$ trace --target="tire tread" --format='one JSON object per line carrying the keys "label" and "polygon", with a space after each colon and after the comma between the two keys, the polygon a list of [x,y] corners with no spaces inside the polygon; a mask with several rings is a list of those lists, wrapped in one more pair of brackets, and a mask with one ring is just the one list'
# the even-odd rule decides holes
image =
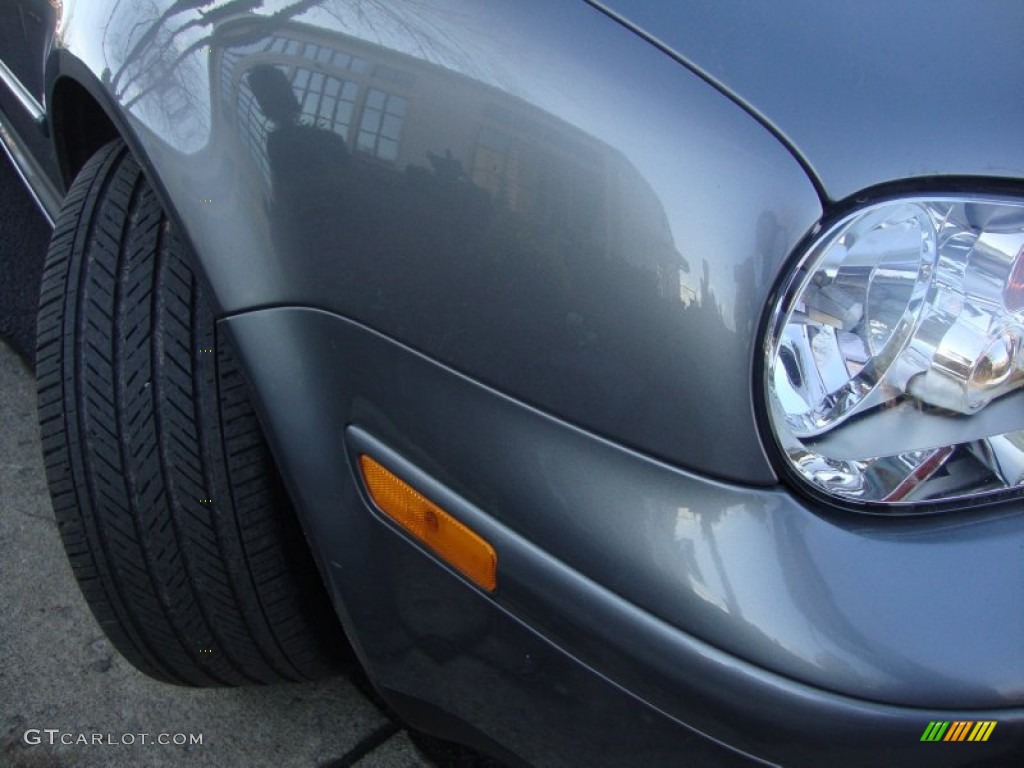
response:
{"label": "tire tread", "polygon": [[121,142],[113,142],[91,158],[70,188],[54,231],[41,285],[37,338],[38,400],[44,459],[58,527],[79,586],[102,628],[129,662],[155,678],[197,687],[315,679],[336,671],[347,648],[273,464],[229,339],[221,338],[204,288],[191,270],[189,254],[134,159]]}

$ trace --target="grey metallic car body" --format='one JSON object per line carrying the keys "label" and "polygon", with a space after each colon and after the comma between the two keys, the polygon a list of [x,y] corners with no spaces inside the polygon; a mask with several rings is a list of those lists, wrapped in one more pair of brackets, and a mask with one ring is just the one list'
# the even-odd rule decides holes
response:
{"label": "grey metallic car body", "polygon": [[[153,2],[19,0],[0,9],[0,136],[45,210],[54,217],[61,190],[91,151],[117,131],[132,148],[190,241],[252,380],[272,445],[346,630],[384,697],[416,724],[539,764],[677,763],[683,753],[723,762],[746,756],[785,764],[999,761],[1024,745],[1024,521],[1020,501],[921,518],[878,518],[832,509],[779,483],[760,407],[761,323],[791,256],[821,225],[863,200],[919,189],[1021,191],[1024,164],[1020,6],[907,4],[876,25],[852,10],[800,3],[738,9],[718,4],[540,2]],[[372,510],[354,461],[368,451],[492,542],[499,556],[497,593],[481,593],[400,534]],[[255,94],[250,74],[268,65],[288,74],[305,118],[270,123],[271,94]],[[941,747],[918,741],[930,720],[985,720],[1000,723],[989,743]],[[947,54],[953,42],[988,51],[984,62]],[[947,98],[961,120],[940,119]],[[341,134],[349,149],[327,157]]]}

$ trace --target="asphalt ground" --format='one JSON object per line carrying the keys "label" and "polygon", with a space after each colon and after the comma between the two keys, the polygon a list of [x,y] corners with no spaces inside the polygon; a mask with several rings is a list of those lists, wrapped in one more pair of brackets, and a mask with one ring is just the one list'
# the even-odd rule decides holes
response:
{"label": "asphalt ground", "polygon": [[459,748],[408,732],[376,704],[345,676],[319,683],[227,689],[190,689],[156,682],[139,673],[112,648],[84,602],[63,552],[47,490],[36,423],[35,382],[30,366],[40,259],[49,237],[46,224],[22,188],[6,157],[0,152],[0,338],[0,765],[5,768],[159,766],[331,766],[391,767],[496,765]]}

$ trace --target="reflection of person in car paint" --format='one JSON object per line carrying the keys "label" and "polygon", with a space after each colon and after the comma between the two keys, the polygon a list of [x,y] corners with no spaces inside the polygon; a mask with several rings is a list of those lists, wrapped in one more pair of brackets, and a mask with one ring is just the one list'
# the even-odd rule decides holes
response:
{"label": "reflection of person in car paint", "polygon": [[313,245],[307,240],[333,216],[337,215],[344,196],[345,178],[349,169],[349,152],[344,139],[333,131],[301,122],[301,107],[284,72],[272,65],[258,65],[248,72],[247,81],[260,108],[273,125],[267,134],[266,151],[270,169],[273,200],[272,220],[277,233],[293,246],[306,247]]}

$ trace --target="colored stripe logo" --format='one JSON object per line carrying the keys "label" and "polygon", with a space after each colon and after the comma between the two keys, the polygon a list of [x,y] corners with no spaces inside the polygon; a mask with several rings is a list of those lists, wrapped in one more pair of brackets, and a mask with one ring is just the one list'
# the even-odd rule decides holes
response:
{"label": "colored stripe logo", "polygon": [[928,724],[919,741],[935,742],[939,741],[956,742],[970,741],[975,742],[983,742],[988,740],[995,728],[997,721],[933,721]]}

